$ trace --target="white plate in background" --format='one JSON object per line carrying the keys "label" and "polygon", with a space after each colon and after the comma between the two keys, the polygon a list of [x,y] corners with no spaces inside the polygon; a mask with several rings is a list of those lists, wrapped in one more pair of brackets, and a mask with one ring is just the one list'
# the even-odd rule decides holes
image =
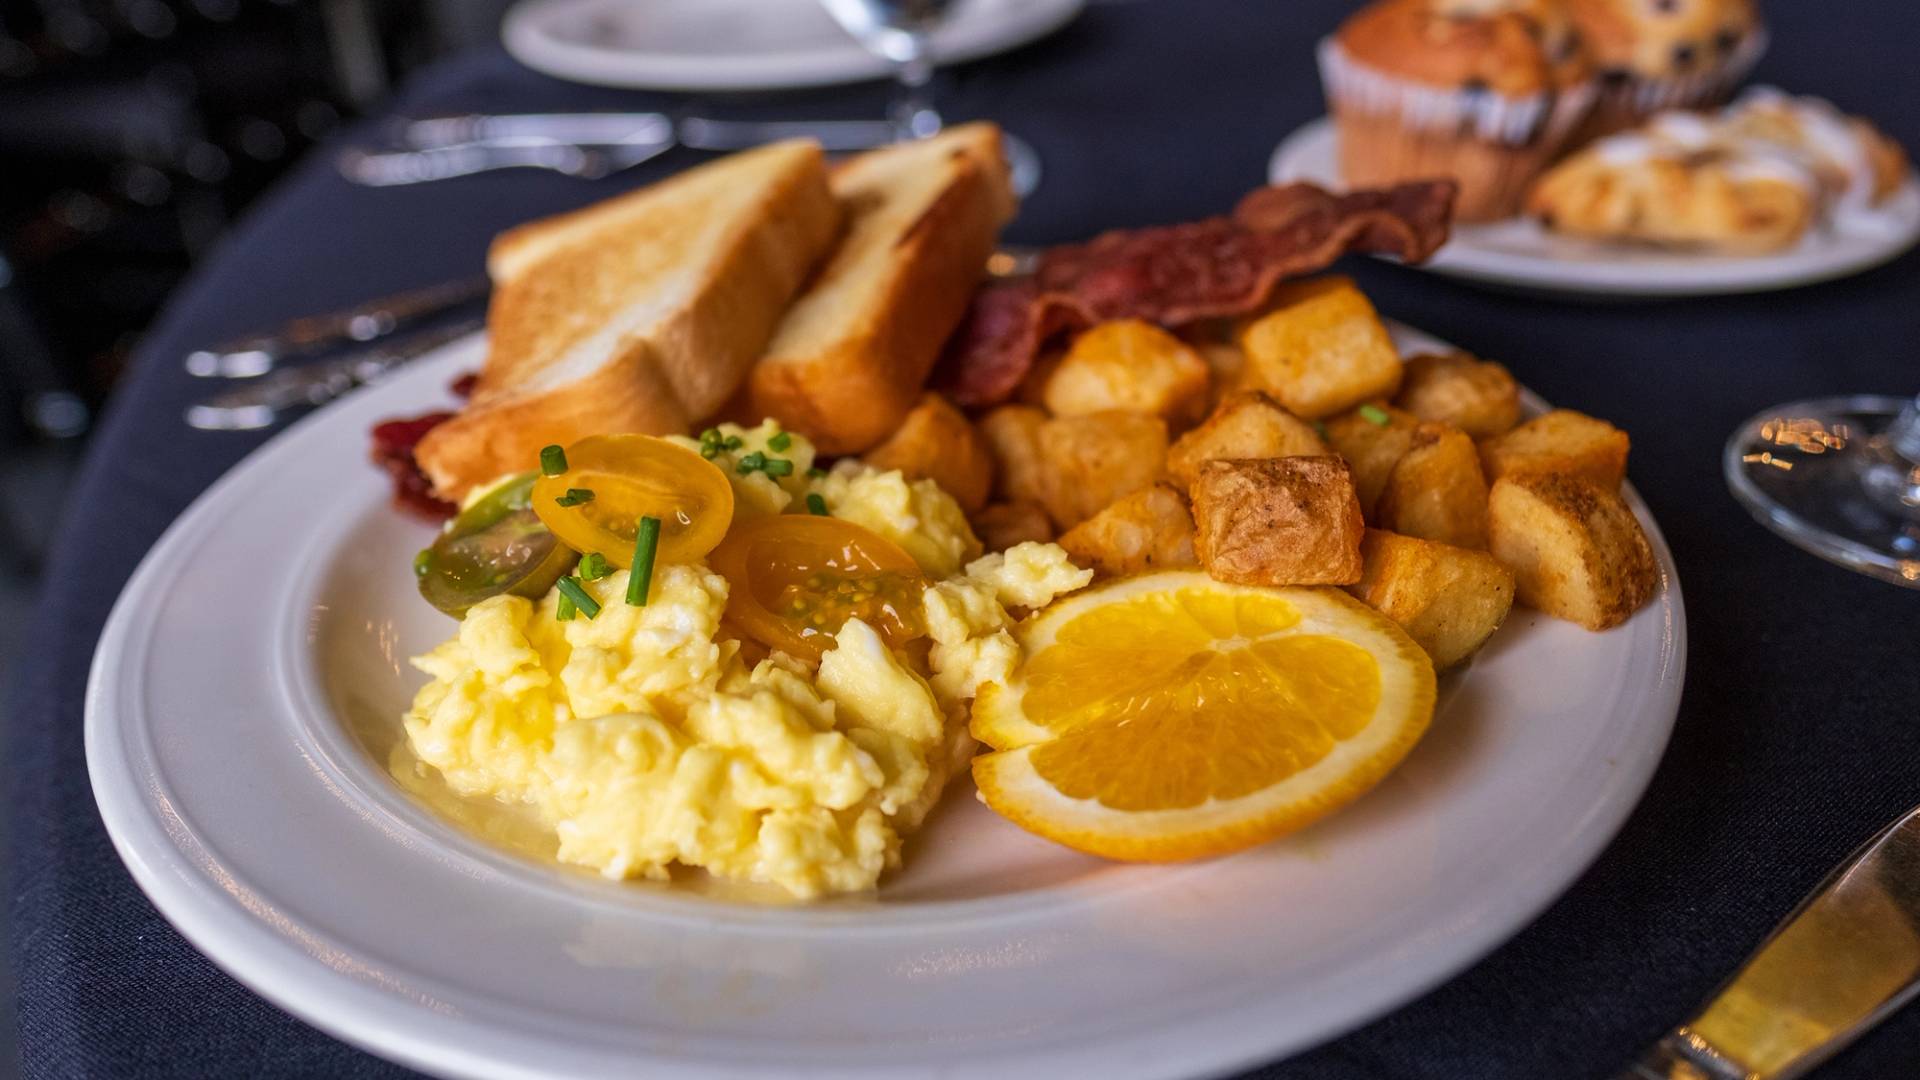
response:
{"label": "white plate in background", "polygon": [[[366,462],[367,431],[377,420],[446,406],[446,383],[484,355],[478,337],[455,344],[295,425],[228,472],[167,531],[121,594],[94,657],[87,699],[86,750],[95,797],[117,850],[162,913],[215,962],[271,1001],[340,1038],[433,1074],[463,1077],[720,1077],[755,1072],[826,1077],[1189,1077],[1266,1062],[1342,1033],[1423,993],[1520,931],[1590,864],[1636,804],[1661,756],[1679,707],[1686,621],[1672,559],[1644,504],[1627,491],[1660,563],[1660,590],[1626,625],[1598,635],[1520,608],[1468,667],[1443,679],[1436,722],[1400,768],[1351,808],[1299,834],[1229,858],[1163,867],[1106,864],[1031,836],[989,812],[960,778],[879,892],[806,906],[762,906],[699,895],[682,887],[613,882],[480,838],[396,783],[385,768],[406,703],[425,679],[404,661],[448,636],[454,625],[417,598],[409,558],[433,530],[390,509],[386,477]],[[1406,350],[1435,344],[1402,332]]]}
{"label": "white plate in background", "polygon": [[[815,0],[522,0],[507,13],[501,35],[509,53],[530,68],[570,81],[621,87],[701,91],[761,90],[826,85],[887,77],[891,66],[856,43]],[[941,64],[961,62],[1012,49],[1056,30],[1077,16],[1086,0],[955,0],[952,14],[932,36],[933,53]]]}
{"label": "white plate in background", "polygon": [[[1614,298],[1679,297],[1758,292],[1790,288],[1853,275],[1892,260],[1920,242],[1920,181],[1911,178],[1887,203],[1861,222],[1813,229],[1792,249],[1772,254],[1740,256],[1674,252],[1558,236],[1528,218],[1482,224],[1455,224],[1451,239],[1420,269],[1486,284],[1526,290]],[[1305,180],[1336,190],[1345,187],[1338,172],[1335,123],[1324,117],[1308,123],[1281,143],[1270,159],[1269,180],[1274,183]]]}

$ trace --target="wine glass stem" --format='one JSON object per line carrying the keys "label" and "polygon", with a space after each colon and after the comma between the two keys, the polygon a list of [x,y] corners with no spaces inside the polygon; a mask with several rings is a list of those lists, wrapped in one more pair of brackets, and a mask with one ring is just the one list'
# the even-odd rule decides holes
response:
{"label": "wine glass stem", "polygon": [[1916,396],[1903,410],[1887,430],[1888,447],[1907,461],[1920,467],[1920,396]]}
{"label": "wine glass stem", "polygon": [[898,90],[892,118],[902,141],[930,136],[941,131],[942,120],[932,101],[932,83],[935,72],[935,65],[927,35],[923,33],[909,33],[906,37],[906,47],[893,59]]}

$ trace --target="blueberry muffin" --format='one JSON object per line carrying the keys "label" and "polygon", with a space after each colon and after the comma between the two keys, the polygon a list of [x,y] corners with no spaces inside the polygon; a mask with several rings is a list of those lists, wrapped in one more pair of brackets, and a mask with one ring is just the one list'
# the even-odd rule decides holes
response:
{"label": "blueberry muffin", "polygon": [[1455,215],[1461,221],[1489,221],[1514,214],[1533,178],[1555,157],[1587,111],[1594,93],[1592,74],[1576,26],[1560,0],[1378,0],[1349,18],[1318,50],[1328,103],[1338,128],[1340,170],[1349,186],[1371,186],[1439,176],[1454,177],[1462,185]]}
{"label": "blueberry muffin", "polygon": [[1767,38],[1755,0],[1565,0],[1600,76],[1598,98],[1575,144],[1630,128],[1667,109],[1711,107],[1724,103],[1764,52]]}

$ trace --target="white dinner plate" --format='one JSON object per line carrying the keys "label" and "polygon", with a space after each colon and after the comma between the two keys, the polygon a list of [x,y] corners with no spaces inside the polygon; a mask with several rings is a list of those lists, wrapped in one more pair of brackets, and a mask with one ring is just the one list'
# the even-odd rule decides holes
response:
{"label": "white dinner plate", "polygon": [[[565,80],[610,86],[697,91],[760,90],[836,84],[888,76],[891,66],[856,43],[814,0],[523,0],[504,19],[502,34],[508,53],[531,68]],[[1052,32],[1076,16],[1086,0],[957,0],[948,19],[931,37],[933,53],[940,64],[960,62],[1009,50]]]}
{"label": "white dinner plate", "polygon": [[[1890,261],[1920,242],[1920,182],[1910,178],[1885,205],[1855,221],[1812,229],[1795,248],[1769,255],[1734,256],[1664,251],[1555,235],[1531,219],[1453,226],[1451,239],[1421,268],[1444,275],[1515,289],[1616,298],[1680,297],[1771,291],[1854,275]],[[1269,163],[1269,180],[1275,183],[1305,180],[1336,189],[1341,188],[1334,123],[1323,117],[1302,127],[1279,144]]]}
{"label": "white dinner plate", "polygon": [[227,473],[170,528],[123,591],[96,651],[87,700],[86,744],[93,789],[115,847],[158,908],[200,950],[264,997],[344,1040],[434,1074],[467,1077],[713,1077],[759,1070],[826,1077],[1175,1077],[1214,1073],[1299,1051],[1395,1007],[1465,967],[1525,926],[1590,864],[1638,800],[1665,746],[1681,695],[1686,627],[1673,561],[1643,504],[1628,492],[1660,562],[1659,594],[1624,626],[1600,635],[1519,608],[1467,669],[1444,679],[1434,727],[1397,771],[1352,807],[1303,833],[1229,858],[1164,867],[1110,864],[1049,844],[996,817],[960,779],[878,893],[805,906],[753,904],[675,885],[613,882],[521,852],[510,830],[485,839],[452,821],[472,807],[401,789],[385,768],[419,676],[405,661],[450,634],[453,624],[416,597],[409,558],[433,532],[389,507],[386,479],[366,462],[368,428],[379,419],[445,406],[447,381],[481,359],[478,338],[456,344],[294,426]]}

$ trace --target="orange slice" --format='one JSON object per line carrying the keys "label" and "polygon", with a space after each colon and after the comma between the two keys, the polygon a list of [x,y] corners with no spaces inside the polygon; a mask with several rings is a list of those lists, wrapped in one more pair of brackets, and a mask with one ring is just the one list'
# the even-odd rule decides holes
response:
{"label": "orange slice", "polygon": [[1029,831],[1091,854],[1132,861],[1167,861],[1227,853],[1297,830],[1353,801],[1387,776],[1426,731],[1435,705],[1435,678],[1429,658],[1395,623],[1336,589],[1240,587],[1215,581],[1198,571],[1172,571],[1127,579],[1072,595],[1022,625],[1018,631],[1028,660],[1006,686],[985,685],[973,705],[972,734],[995,750],[974,760],[973,775],[987,805]]}

